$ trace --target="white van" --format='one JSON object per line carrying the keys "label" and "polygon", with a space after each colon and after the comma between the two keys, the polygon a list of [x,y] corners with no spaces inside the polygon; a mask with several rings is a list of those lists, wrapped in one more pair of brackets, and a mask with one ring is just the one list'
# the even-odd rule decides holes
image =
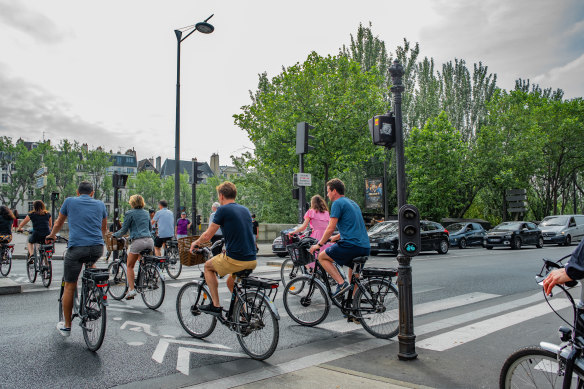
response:
{"label": "white van", "polygon": [[555,215],[546,217],[542,220],[539,226],[543,233],[544,243],[548,243],[569,245],[573,242],[581,241],[584,237],[584,215]]}

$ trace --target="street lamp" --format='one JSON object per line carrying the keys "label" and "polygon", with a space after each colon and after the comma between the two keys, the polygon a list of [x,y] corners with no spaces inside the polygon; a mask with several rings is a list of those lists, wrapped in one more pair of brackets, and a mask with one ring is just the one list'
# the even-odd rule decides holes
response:
{"label": "street lamp", "polygon": [[[206,22],[214,15],[211,15],[205,20],[194,25],[188,26],[181,29],[174,30],[177,40],[177,73],[176,96],[176,119],[175,142],[175,171],[174,175],[175,183],[174,204],[175,214],[175,222],[178,220],[180,212],[179,213],[180,201],[180,68],[181,42],[188,38],[193,33],[196,31],[206,34],[211,34],[214,30],[214,26]],[[186,36],[182,37],[184,32],[188,32]]]}

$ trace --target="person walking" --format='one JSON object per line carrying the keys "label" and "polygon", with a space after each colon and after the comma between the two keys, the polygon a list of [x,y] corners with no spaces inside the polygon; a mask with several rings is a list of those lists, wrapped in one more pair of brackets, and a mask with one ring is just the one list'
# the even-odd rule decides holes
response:
{"label": "person walking", "polygon": [[[329,223],[330,218],[327,205],[324,199],[320,195],[316,195],[311,198],[311,206],[304,216],[304,223],[299,227],[288,234],[291,235],[297,234],[305,230],[310,224],[311,232],[310,237],[320,240],[323,236]],[[331,243],[327,243],[319,250],[323,251],[331,245]],[[316,265],[312,263],[306,266],[312,268]]]}
{"label": "person walking", "polygon": [[184,238],[188,236],[188,231],[191,227],[192,223],[191,222],[186,216],[187,216],[185,211],[181,213],[181,217],[177,222],[177,224],[175,228],[175,232],[177,239]]}
{"label": "person walking", "polygon": [[13,221],[12,225],[12,229],[16,232],[18,228],[18,220],[19,214],[16,208],[11,211],[15,218]]}
{"label": "person walking", "polygon": [[127,258],[127,277],[129,290],[125,298],[127,301],[133,299],[137,293],[135,290],[135,275],[134,268],[136,263],[140,258],[140,253],[145,250],[153,250],[154,244],[151,233],[152,226],[150,222],[150,218],[148,212],[144,209],[145,203],[143,197],[137,194],[130,197],[129,202],[132,209],[125,213],[124,222],[120,230],[112,235],[117,238],[121,237],[129,231],[131,243]]}
{"label": "person walking", "polygon": [[[220,206],[220,202],[214,202],[211,207],[212,211],[209,218],[209,225],[214,222],[214,217],[217,211]],[[221,239],[223,239],[223,234],[221,228],[218,228],[218,229],[215,233],[211,239],[211,243],[215,243],[217,241]],[[220,247],[215,247],[212,252],[213,256],[217,255],[222,252],[222,248]]]}
{"label": "person walking", "polygon": [[166,200],[160,200],[158,204],[159,209],[154,216],[151,222],[153,226],[156,224],[158,228],[158,234],[154,241],[154,248],[156,256],[161,256],[161,249],[164,244],[168,240],[172,239],[174,235],[174,217],[172,213],[168,208],[168,204]]}
{"label": "person walking", "polygon": [[28,259],[29,264],[34,251],[34,244],[45,244],[45,236],[49,235],[52,227],[52,218],[50,213],[46,210],[45,205],[40,199],[33,202],[33,211],[29,212],[18,227],[18,231],[22,232],[25,225],[30,221],[32,222],[33,232],[29,237],[27,246],[28,250]]}
{"label": "person walking", "polygon": [[257,244],[259,229],[259,224],[256,219],[256,215],[254,214],[252,214],[252,222],[254,239],[256,251],[257,252],[259,251],[258,244]]}
{"label": "person walking", "polygon": [[70,336],[73,304],[73,297],[77,287],[77,281],[83,265],[87,267],[95,267],[95,262],[102,256],[104,247],[104,239],[107,229],[107,211],[104,203],[93,198],[94,192],[92,183],[83,180],[79,185],[77,191],[77,197],[70,197],[66,198],[60,210],[58,218],[55,222],[51,233],[45,238],[48,243],[56,239],[56,235],[61,229],[66,220],[68,220],[69,232],[68,248],[64,260],[64,290],[62,298],[64,322],[57,322],[57,329],[62,336],[66,337]]}

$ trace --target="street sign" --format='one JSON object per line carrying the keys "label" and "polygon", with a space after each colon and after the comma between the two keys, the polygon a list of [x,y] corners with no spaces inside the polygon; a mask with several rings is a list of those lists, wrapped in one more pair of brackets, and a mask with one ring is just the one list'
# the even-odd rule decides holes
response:
{"label": "street sign", "polygon": [[296,186],[310,186],[312,185],[311,178],[311,174],[309,173],[295,173],[293,178],[293,184]]}
{"label": "street sign", "polygon": [[41,189],[47,186],[47,178],[46,176],[42,176],[37,178],[35,186],[36,189]]}
{"label": "street sign", "polygon": [[508,208],[508,212],[513,213],[523,213],[527,212],[527,208]]}
{"label": "street sign", "polygon": [[34,177],[39,177],[44,175],[47,174],[48,170],[46,166],[45,168],[44,166],[40,168],[35,172]]}
{"label": "street sign", "polygon": [[526,189],[510,189],[505,191],[507,196],[516,195],[525,195],[526,193]]}
{"label": "street sign", "polygon": [[520,201],[528,199],[526,195],[508,195],[507,197],[506,195],[506,200],[509,202]]}

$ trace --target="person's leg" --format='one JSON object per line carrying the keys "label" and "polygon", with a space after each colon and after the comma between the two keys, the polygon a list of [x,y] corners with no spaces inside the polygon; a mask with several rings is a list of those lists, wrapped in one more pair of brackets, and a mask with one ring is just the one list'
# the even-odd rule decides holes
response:
{"label": "person's leg", "polygon": [[71,328],[71,320],[74,294],[77,286],[77,280],[81,271],[83,264],[80,260],[87,256],[88,252],[87,247],[72,247],[67,250],[64,260],[64,264],[63,278],[65,282],[62,299],[64,322],[65,328]]}
{"label": "person's leg", "polygon": [[132,253],[128,253],[127,260],[127,277],[129,289],[130,291],[134,290],[135,286],[135,275],[134,268],[136,263],[140,257],[140,255],[138,254]]}
{"label": "person's leg", "polygon": [[234,280],[232,275],[230,274],[226,280],[226,282],[227,286],[231,293],[233,292],[234,284]]}
{"label": "person's leg", "polygon": [[218,282],[215,269],[213,265],[213,259],[206,262],[204,269],[204,274],[205,280],[209,288],[212,298],[212,302],[215,307],[221,307],[220,303],[218,291]]}
{"label": "person's leg", "polygon": [[74,292],[75,292],[77,286],[77,282],[65,282],[64,292],[62,298],[63,312],[65,323],[65,328],[71,328],[71,322],[73,303]]}
{"label": "person's leg", "polygon": [[336,268],[333,263],[333,259],[324,251],[321,251],[318,257],[318,261],[327,272],[339,285],[342,285],[344,281],[342,277]]}

